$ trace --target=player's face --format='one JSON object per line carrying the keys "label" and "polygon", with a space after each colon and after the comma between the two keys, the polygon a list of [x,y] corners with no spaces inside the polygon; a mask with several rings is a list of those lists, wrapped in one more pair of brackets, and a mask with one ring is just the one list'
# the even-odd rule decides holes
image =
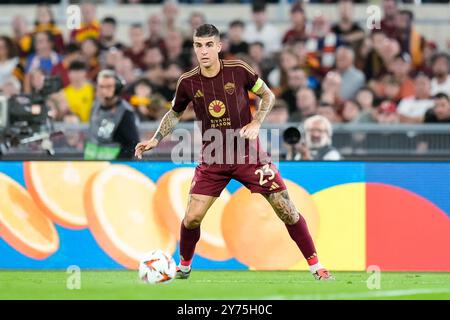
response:
{"label": "player's face", "polygon": [[219,52],[221,51],[222,45],[217,37],[211,36],[213,37],[194,37],[194,49],[199,65],[206,68],[210,67],[218,61],[219,57]]}

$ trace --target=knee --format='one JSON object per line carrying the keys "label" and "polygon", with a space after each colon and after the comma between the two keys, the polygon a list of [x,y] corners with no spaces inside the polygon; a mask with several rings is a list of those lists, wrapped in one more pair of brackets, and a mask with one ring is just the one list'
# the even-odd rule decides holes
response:
{"label": "knee", "polygon": [[201,225],[201,221],[202,221],[199,217],[195,215],[191,215],[187,214],[184,219],[183,221],[184,225],[187,229],[193,229],[197,228]]}

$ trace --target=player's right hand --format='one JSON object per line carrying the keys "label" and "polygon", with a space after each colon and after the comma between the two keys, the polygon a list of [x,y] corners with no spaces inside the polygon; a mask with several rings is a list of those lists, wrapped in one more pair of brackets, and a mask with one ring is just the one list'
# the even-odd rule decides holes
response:
{"label": "player's right hand", "polygon": [[135,148],[135,157],[139,158],[137,159],[142,159],[142,154],[146,151],[148,151],[156,147],[158,144],[159,143],[157,139],[152,138],[150,140],[138,143]]}

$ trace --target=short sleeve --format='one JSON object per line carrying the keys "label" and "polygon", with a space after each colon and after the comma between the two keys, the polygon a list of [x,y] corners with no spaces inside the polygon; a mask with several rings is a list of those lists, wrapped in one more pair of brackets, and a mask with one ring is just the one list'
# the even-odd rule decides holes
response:
{"label": "short sleeve", "polygon": [[179,113],[184,111],[187,107],[190,102],[190,98],[185,89],[183,80],[180,80],[177,85],[174,98],[172,101],[172,108],[175,112]]}

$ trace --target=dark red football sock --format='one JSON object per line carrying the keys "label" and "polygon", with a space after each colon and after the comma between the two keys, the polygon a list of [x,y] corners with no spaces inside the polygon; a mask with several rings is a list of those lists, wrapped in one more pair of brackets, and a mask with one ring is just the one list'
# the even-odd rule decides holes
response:
{"label": "dark red football sock", "polygon": [[200,227],[193,229],[188,229],[184,226],[184,222],[181,223],[180,238],[180,257],[181,257],[180,261],[181,265],[187,266],[190,265],[195,251],[196,244],[200,238]]}
{"label": "dark red football sock", "polygon": [[313,240],[309,232],[305,219],[300,215],[298,222],[292,225],[285,225],[291,237],[296,243],[309,265],[313,265],[319,262],[318,260],[316,251]]}

